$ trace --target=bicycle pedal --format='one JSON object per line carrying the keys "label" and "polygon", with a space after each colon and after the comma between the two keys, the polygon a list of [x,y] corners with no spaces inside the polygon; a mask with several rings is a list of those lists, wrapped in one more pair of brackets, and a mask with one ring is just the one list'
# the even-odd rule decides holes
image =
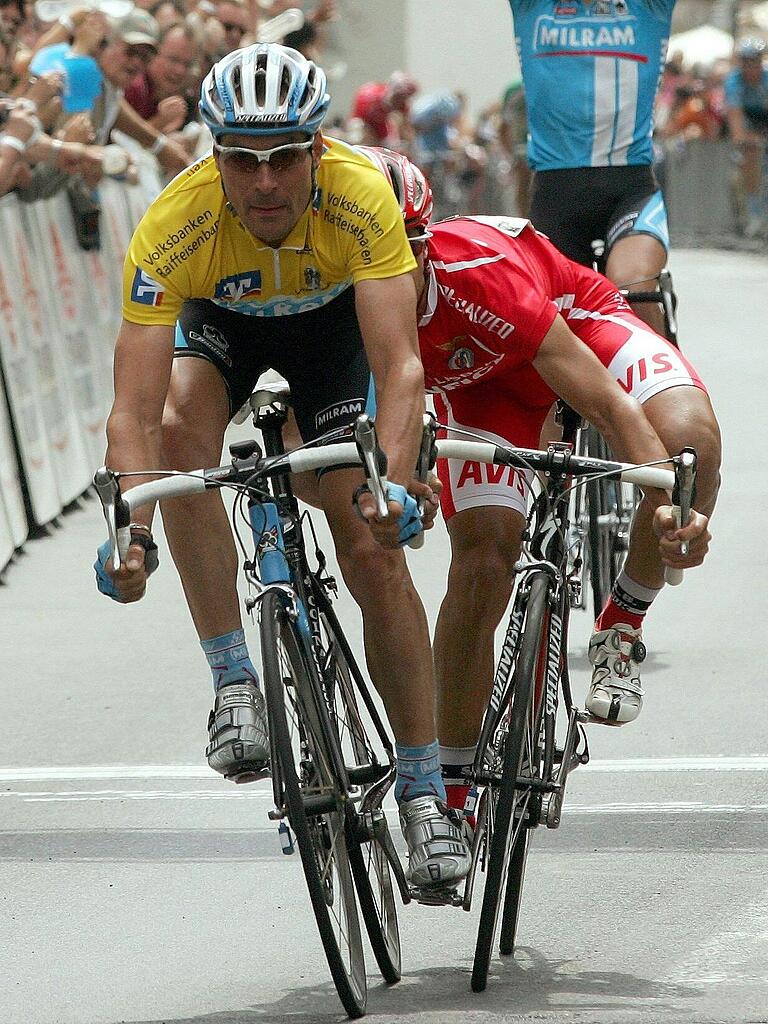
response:
{"label": "bicycle pedal", "polygon": [[581,724],[592,724],[611,727],[620,727],[626,723],[614,721],[595,716],[586,711],[579,711],[577,719]]}
{"label": "bicycle pedal", "polygon": [[262,780],[271,777],[270,766],[261,762],[255,762],[253,763],[244,763],[238,766],[231,773],[224,775],[228,780],[240,785]]}
{"label": "bicycle pedal", "polygon": [[423,905],[430,906],[452,906],[461,907],[463,904],[463,898],[456,888],[446,889],[409,887],[409,894],[411,899]]}

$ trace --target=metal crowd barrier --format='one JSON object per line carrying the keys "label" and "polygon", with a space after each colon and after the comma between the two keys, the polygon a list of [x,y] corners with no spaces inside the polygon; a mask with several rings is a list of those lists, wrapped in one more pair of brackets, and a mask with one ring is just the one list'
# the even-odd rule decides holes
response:
{"label": "metal crowd barrier", "polygon": [[136,156],[140,172],[139,185],[130,185],[105,178],[99,186],[101,207],[101,249],[87,252],[78,246],[69,202],[65,194],[31,204],[22,204],[11,194],[0,199],[0,494],[0,574],[33,529],[51,522],[65,507],[88,489],[93,473],[103,460],[105,444],[105,422],[112,399],[112,351],[120,320],[123,258],[134,227],[152,197],[161,189],[155,162],[141,151]]}

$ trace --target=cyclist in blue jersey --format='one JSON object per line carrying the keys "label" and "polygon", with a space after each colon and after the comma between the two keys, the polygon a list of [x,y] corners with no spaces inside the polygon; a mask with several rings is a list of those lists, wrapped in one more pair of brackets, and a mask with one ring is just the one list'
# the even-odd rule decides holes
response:
{"label": "cyclist in blue jersey", "polygon": [[747,211],[745,234],[753,238],[765,230],[767,216],[764,177],[765,173],[764,158],[768,136],[768,69],[762,65],[768,49],[763,39],[749,38],[740,42],[736,49],[738,64],[725,80],[724,88],[728,125],[733,142],[740,149],[740,171],[741,183],[746,195]]}
{"label": "cyclist in blue jersey", "polygon": [[[605,240],[606,275],[620,286],[651,291],[666,261],[669,242],[665,204],[652,170],[652,120],[655,97],[665,58],[675,0],[510,0],[528,107],[529,130],[528,161],[534,173],[530,218],[569,258],[588,266],[593,262],[592,240]],[[661,307],[644,304],[635,311],[662,334],[664,325]]]}

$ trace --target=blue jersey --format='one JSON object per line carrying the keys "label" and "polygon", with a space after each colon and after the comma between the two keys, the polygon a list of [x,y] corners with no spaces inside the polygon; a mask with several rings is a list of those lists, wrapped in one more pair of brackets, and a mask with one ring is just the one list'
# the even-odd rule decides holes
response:
{"label": "blue jersey", "polygon": [[760,82],[756,85],[751,85],[744,80],[741,70],[737,68],[730,72],[724,83],[724,92],[726,107],[731,108],[741,108],[749,128],[756,131],[768,131],[768,69],[763,69]]}
{"label": "blue jersey", "polygon": [[510,0],[528,107],[529,131],[528,160],[535,170],[647,164],[652,163],[652,121],[654,102],[665,60],[674,0]]}

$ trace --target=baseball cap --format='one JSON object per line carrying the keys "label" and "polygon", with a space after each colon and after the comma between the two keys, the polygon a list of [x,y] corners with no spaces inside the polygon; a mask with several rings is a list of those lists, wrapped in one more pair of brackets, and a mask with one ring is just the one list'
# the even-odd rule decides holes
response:
{"label": "baseball cap", "polygon": [[739,58],[744,59],[752,59],[761,58],[765,55],[766,49],[766,43],[763,39],[756,37],[748,37],[739,41],[736,48],[736,53]]}
{"label": "baseball cap", "polygon": [[130,45],[147,45],[157,49],[159,35],[159,27],[155,18],[147,12],[139,8],[134,8],[130,13],[113,22],[115,34]]}

